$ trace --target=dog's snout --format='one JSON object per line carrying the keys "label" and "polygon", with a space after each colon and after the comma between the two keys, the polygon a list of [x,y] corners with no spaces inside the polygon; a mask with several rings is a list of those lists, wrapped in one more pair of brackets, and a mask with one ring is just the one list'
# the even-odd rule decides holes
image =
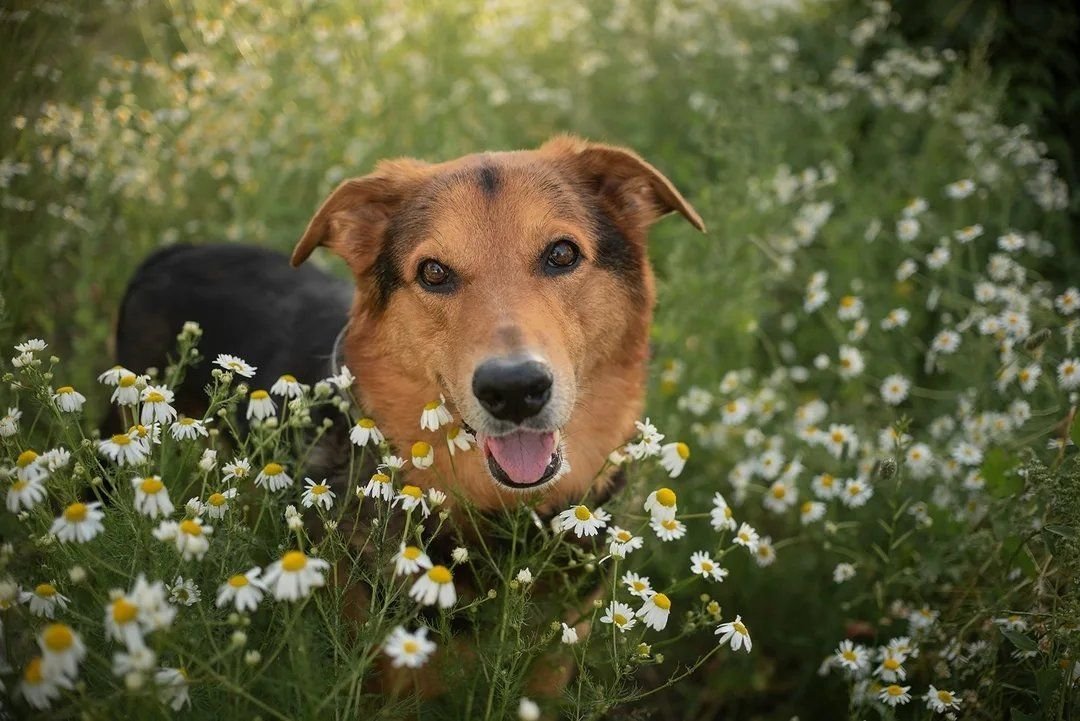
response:
{"label": "dog's snout", "polygon": [[472,382],[473,393],[484,408],[497,419],[519,423],[539,413],[550,399],[553,382],[552,373],[546,364],[536,360],[508,359],[498,358],[484,361],[475,370]]}

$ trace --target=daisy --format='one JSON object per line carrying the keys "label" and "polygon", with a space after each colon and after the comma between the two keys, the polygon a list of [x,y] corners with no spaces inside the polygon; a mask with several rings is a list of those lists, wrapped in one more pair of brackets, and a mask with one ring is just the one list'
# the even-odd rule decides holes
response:
{"label": "daisy", "polygon": [[776,552],[772,544],[771,537],[765,536],[760,539],[757,547],[754,553],[754,557],[756,564],[760,567],[766,567],[772,564],[776,558]]}
{"label": "daisy", "polygon": [[237,375],[247,378],[253,377],[258,367],[252,366],[239,357],[227,354],[219,354],[213,363],[218,366]]}
{"label": "daisy", "polygon": [[394,493],[391,477],[381,472],[376,472],[369,480],[363,489],[363,495],[373,498],[381,498],[386,501],[390,501],[393,497]]}
{"label": "daisy", "polygon": [[276,416],[276,405],[266,390],[258,389],[250,392],[248,399],[248,404],[246,414],[246,419],[251,420],[262,421],[268,418]]}
{"label": "daisy", "polygon": [[255,485],[259,487],[266,487],[273,492],[279,491],[293,484],[293,479],[287,475],[283,466],[275,462],[271,462],[266,464],[255,479]]}
{"label": "daisy", "polygon": [[919,235],[920,229],[920,223],[915,217],[905,217],[898,221],[896,225],[896,233],[900,242],[909,242],[913,240]]}
{"label": "daisy", "polygon": [[873,674],[887,683],[906,680],[906,671],[902,665],[906,658],[902,654],[894,653],[887,648],[883,648],[879,665],[874,669]]}
{"label": "daisy", "polygon": [[191,578],[185,579],[181,576],[177,576],[173,584],[169,589],[170,593],[169,598],[170,602],[190,606],[195,605],[201,598],[201,591]]}
{"label": "daisy", "polygon": [[152,532],[156,539],[163,541],[172,541],[184,560],[202,560],[209,548],[209,536],[213,531],[212,527],[203,525],[202,518],[186,519],[178,523],[173,521],[164,521]]}
{"label": "daisy", "polygon": [[476,440],[474,435],[459,426],[453,426],[447,430],[446,439],[449,451],[452,457],[458,450],[467,451],[476,444]]}
{"label": "daisy", "polygon": [[346,365],[342,365],[338,374],[330,376],[326,380],[332,385],[336,387],[340,390],[347,390],[356,379]]}
{"label": "daisy", "polygon": [[826,507],[824,503],[817,501],[804,501],[800,508],[800,519],[803,525],[808,525],[820,520],[824,517],[826,511]]}
{"label": "daisy", "polygon": [[165,386],[158,386],[148,385],[142,392],[141,397],[142,405],[140,418],[142,425],[151,425],[155,423],[166,423],[175,420],[177,416],[177,412],[171,405],[174,399],[174,393]]}
{"label": "daisy", "polygon": [[433,464],[434,458],[434,450],[432,446],[426,442],[422,441],[418,441],[412,445],[411,452],[411,459],[414,467],[421,470],[429,468]]}
{"label": "daisy", "polygon": [[35,478],[31,481],[16,479],[8,490],[6,496],[6,507],[13,514],[18,512],[21,507],[28,511],[47,498],[47,491],[41,481]]}
{"label": "daisy", "polygon": [[877,698],[892,707],[905,704],[911,700],[911,696],[908,692],[911,686],[906,686],[902,687],[893,683],[881,690],[878,694]]}
{"label": "daisy", "polygon": [[357,420],[350,432],[350,439],[355,445],[363,447],[370,442],[374,445],[378,445],[384,442],[385,438],[381,431],[377,427],[374,420],[370,418],[365,417]]}
{"label": "daisy", "polygon": [[661,631],[666,627],[670,614],[671,602],[668,596],[662,593],[655,593],[646,599],[644,605],[634,614],[641,619],[644,625],[657,631]]}
{"label": "daisy", "polygon": [[595,536],[599,530],[603,529],[610,517],[601,507],[591,511],[586,505],[578,505],[560,513],[557,517],[561,531],[573,531],[577,537],[590,536]]}
{"label": "daisy", "polygon": [[6,415],[0,417],[0,437],[10,437],[16,434],[18,430],[18,422],[22,415],[22,413],[18,408],[8,407]]}
{"label": "daisy", "polygon": [[250,462],[245,458],[235,458],[229,463],[227,463],[222,466],[224,473],[222,480],[227,483],[233,480],[243,480],[250,474],[251,468]]}
{"label": "daisy", "polygon": [[110,369],[100,374],[97,378],[98,382],[108,386],[114,387],[118,385],[120,379],[123,375],[132,374],[129,370],[119,365],[115,365]]}
{"label": "daisy", "polygon": [[1059,385],[1066,390],[1071,390],[1080,387],[1080,359],[1076,358],[1069,358],[1061,362],[1057,368],[1057,374]]}
{"label": "daisy", "polygon": [[737,398],[724,404],[721,411],[721,422],[725,425],[738,425],[744,422],[747,418],[751,410],[751,406],[747,400],[743,398]]}
{"label": "daisy", "polygon": [[394,475],[401,471],[405,466],[406,462],[403,458],[393,455],[384,455],[377,469],[390,475]]}
{"label": "daisy", "polygon": [[285,553],[280,560],[273,563],[267,568],[262,581],[277,599],[294,601],[308,596],[312,589],[325,585],[325,580],[322,572],[329,568],[329,563],[322,559],[306,556],[302,551],[293,550]]}
{"label": "daisy", "polygon": [[680,442],[668,443],[661,447],[661,465],[668,473],[671,478],[676,478],[681,474],[690,455],[690,450],[687,444]]}
{"label": "daisy", "polygon": [[297,381],[296,377],[290,374],[285,374],[280,376],[276,382],[271,386],[270,393],[277,395],[284,398],[299,398],[303,395],[304,387]]}
{"label": "daisy", "polygon": [[635,536],[630,532],[618,526],[612,526],[607,529],[609,548],[609,553],[614,557],[622,559],[643,546],[644,540],[642,537]]}
{"label": "daisy", "polygon": [[959,243],[964,244],[969,243],[982,235],[984,231],[982,224],[976,224],[967,226],[954,231],[953,236]]}
{"label": "daisy", "polygon": [[656,521],[658,520],[650,521],[650,526],[661,541],[668,542],[682,538],[686,532],[686,526],[681,522],[675,518]]}
{"label": "daisy", "polygon": [[190,707],[190,700],[187,675],[183,669],[161,668],[154,674],[154,681],[157,688],[157,695],[160,702],[168,704],[173,711],[179,711],[186,705]]}
{"label": "daisy", "polygon": [[1060,314],[1065,315],[1070,315],[1076,312],[1080,307],[1080,290],[1074,287],[1070,287],[1060,295],[1055,298],[1054,304]]}
{"label": "daisy", "polygon": [[860,645],[856,645],[852,641],[845,639],[839,645],[834,655],[835,661],[840,667],[854,673],[861,673],[868,669],[870,661],[869,653],[866,648]]}
{"label": "daisy", "polygon": [[445,502],[448,496],[443,492],[435,488],[429,488],[427,493],[428,501],[432,508],[436,508]]}
{"label": "daisy", "polygon": [[833,581],[838,584],[846,582],[855,576],[856,572],[855,566],[852,563],[842,562],[837,564],[833,571]]}
{"label": "daisy", "polygon": [[68,625],[61,623],[51,623],[44,628],[38,638],[38,644],[42,654],[42,672],[46,678],[64,677],[72,680],[77,677],[79,664],[85,659],[87,651],[79,635]]}
{"label": "daisy", "polygon": [[24,670],[22,679],[19,684],[19,692],[30,706],[36,709],[46,709],[50,707],[53,700],[59,697],[61,689],[73,689],[72,682],[63,676],[48,676],[44,673],[42,656],[32,658]]}
{"label": "daisy", "polygon": [[827,450],[836,458],[842,458],[846,451],[854,451],[858,445],[858,439],[852,426],[845,424],[830,424],[827,432],[824,436],[824,444]]}
{"label": "daisy", "polygon": [[957,200],[967,198],[975,191],[976,187],[975,183],[970,179],[964,179],[958,180],[945,186],[945,194],[951,199]]}
{"label": "daisy", "polygon": [[86,400],[85,396],[77,391],[71,386],[62,386],[56,390],[56,393],[52,395],[52,399],[60,410],[64,412],[77,412],[81,411]]}
{"label": "daisy", "polygon": [[427,639],[428,629],[422,627],[411,633],[405,630],[404,626],[397,626],[390,634],[383,645],[383,651],[390,657],[392,666],[396,668],[418,668],[424,665],[437,648],[435,643]]}
{"label": "daisy", "polygon": [[32,338],[17,344],[14,346],[15,350],[21,353],[33,353],[45,350],[48,346],[42,339]]}
{"label": "daisy", "polygon": [[121,642],[130,650],[144,648],[143,633],[143,628],[140,622],[140,609],[137,603],[131,598],[118,592],[106,607],[105,619],[106,637]]}
{"label": "daisy", "polygon": [[721,636],[718,642],[720,645],[729,644],[732,651],[737,651],[744,648],[748,654],[752,648],[752,641],[748,630],[741,620],[741,615],[737,615],[735,620],[731,622],[720,624],[713,634]]}
{"label": "daisy", "polygon": [[62,542],[86,543],[105,530],[102,521],[104,514],[100,509],[101,502],[93,502],[85,504],[81,502],[76,502],[67,506],[60,516],[55,519],[50,529],[50,533],[55,536]]}
{"label": "daisy", "polygon": [[205,505],[206,511],[210,518],[215,519],[223,518],[229,507],[229,501],[237,496],[238,491],[234,487],[221,492],[215,492],[209,495]]}
{"label": "daisy", "polygon": [[139,386],[140,377],[133,373],[125,371],[120,375],[114,391],[111,397],[111,402],[121,406],[131,406],[137,404],[140,399],[141,393]]}
{"label": "daisy", "polygon": [[934,686],[930,685],[928,690],[922,698],[926,703],[927,709],[931,710],[938,713],[944,713],[949,710],[955,710],[959,708],[961,702],[956,693],[942,689],[938,689]]}
{"label": "daisy", "polygon": [[657,490],[649,494],[644,504],[644,510],[649,512],[653,521],[674,519],[677,509],[677,501],[676,494],[670,489],[665,487]]}
{"label": "daisy", "polygon": [[441,394],[439,400],[430,402],[425,405],[420,418],[420,427],[424,430],[436,431],[442,426],[452,422],[452,416],[446,407],[445,402],[445,398]]}
{"label": "daisy", "polygon": [[851,295],[846,295],[840,298],[837,314],[837,317],[841,320],[849,321],[858,319],[862,316],[863,310],[863,300],[857,296]]}
{"label": "daisy", "polygon": [[608,624],[612,624],[621,631],[625,632],[633,628],[636,623],[634,611],[629,605],[616,601],[612,601],[605,610],[605,614],[600,618],[601,622]]}
{"label": "daisy", "polygon": [[798,491],[796,486],[791,482],[780,479],[773,482],[763,497],[763,506],[767,509],[774,513],[783,513],[794,506],[798,500]]}
{"label": "daisy", "polygon": [[170,433],[174,440],[180,441],[189,440],[193,440],[200,436],[203,437],[208,437],[208,432],[202,420],[186,417],[181,417],[170,425]]}
{"label": "daisy", "polygon": [[400,502],[403,511],[410,512],[419,505],[424,518],[426,518],[430,515],[430,510],[426,501],[422,490],[418,487],[414,485],[405,485],[398,494],[394,497],[392,505],[396,505]]}
{"label": "daisy", "polygon": [[453,582],[453,573],[443,565],[436,565],[429,569],[417,579],[408,592],[409,597],[424,605],[437,605],[442,608],[448,608],[456,602],[456,592]]}
{"label": "daisy", "polygon": [[952,458],[962,465],[975,466],[981,465],[983,458],[983,452],[979,447],[967,441],[961,441],[953,445],[951,452]]}
{"label": "daisy", "polygon": [[864,506],[873,494],[873,489],[870,484],[857,478],[852,479],[848,479],[845,484],[840,496],[842,503],[849,508],[856,508]]}
{"label": "daisy", "polygon": [[147,460],[149,451],[147,447],[133,438],[128,434],[116,434],[105,440],[99,441],[99,453],[121,466],[126,465],[137,465]]}
{"label": "daisy", "polygon": [[316,483],[312,478],[305,478],[306,487],[301,498],[301,504],[308,508],[317,505],[321,506],[324,510],[329,510],[333,504],[336,495],[327,484],[326,480]]}
{"label": "daisy", "polygon": [[141,679],[141,674],[145,673],[154,668],[157,662],[157,654],[149,648],[142,647],[131,649],[127,652],[118,652],[113,655],[112,671],[117,677],[126,677],[130,674],[137,674]]}
{"label": "daisy", "polygon": [[904,308],[896,308],[889,311],[885,318],[881,321],[880,325],[883,330],[892,330],[905,327],[910,319],[910,312]]}
{"label": "daisy", "polygon": [[567,625],[566,623],[562,623],[561,643],[568,645],[575,645],[579,640],[576,628]]}
{"label": "daisy", "polygon": [[729,572],[716,563],[706,551],[697,551],[692,554],[691,559],[691,565],[690,569],[693,574],[698,575],[707,580],[709,579],[721,582],[725,579]]}
{"label": "daisy", "polygon": [[394,555],[395,567],[394,576],[413,575],[423,569],[431,569],[433,564],[430,559],[423,550],[415,546],[407,546],[402,543],[398,553]]}
{"label": "daisy", "polygon": [[711,522],[712,527],[717,531],[726,530],[734,531],[737,527],[732,510],[721,493],[717,492],[713,498],[713,507],[710,512]]}
{"label": "daisy", "polygon": [[221,608],[231,603],[238,612],[253,612],[262,600],[267,588],[264,582],[260,577],[263,569],[255,567],[245,573],[233,575],[219,587],[216,600],[217,607]]}
{"label": "daisy", "polygon": [[838,367],[840,376],[845,379],[850,379],[861,375],[865,368],[865,361],[861,352],[857,349],[853,347],[844,345],[840,347],[838,354]]}
{"label": "daisy", "polygon": [[744,547],[752,553],[756,552],[759,541],[759,536],[756,530],[745,522],[741,524],[732,541],[737,545]]}
{"label": "daisy", "polygon": [[881,386],[880,391],[882,398],[887,404],[895,406],[900,404],[907,398],[910,388],[910,381],[903,376],[898,374],[894,374],[885,378]]}
{"label": "daisy", "polygon": [[931,346],[932,351],[946,355],[955,353],[959,348],[961,341],[960,335],[955,331],[947,329],[939,332],[932,341]]}
{"label": "daisy", "polygon": [[824,473],[815,477],[812,481],[812,487],[816,495],[823,500],[827,500],[839,496],[841,489],[836,479],[832,474]]}
{"label": "daisy", "polygon": [[1017,374],[1018,381],[1022,391],[1026,393],[1031,393],[1035,388],[1042,374],[1042,369],[1038,363],[1032,363],[1024,368],[1020,369]]}
{"label": "daisy", "polygon": [[24,481],[38,481],[43,479],[47,474],[47,470],[43,462],[43,457],[31,449],[27,449],[20,453],[15,462],[16,479]]}
{"label": "daisy", "polygon": [[148,477],[134,477],[131,481],[135,491],[135,510],[151,518],[156,518],[160,516],[170,516],[174,511],[174,507],[169,497],[168,492],[160,477],[155,475]]}
{"label": "daisy", "polygon": [[626,572],[620,580],[627,588],[631,595],[646,599],[653,594],[650,579],[633,572]]}
{"label": "daisy", "polygon": [[33,591],[24,591],[20,593],[20,602],[29,604],[29,611],[33,615],[50,619],[54,618],[57,607],[62,611],[66,609],[69,599],[58,592],[54,585],[46,582],[37,585]]}

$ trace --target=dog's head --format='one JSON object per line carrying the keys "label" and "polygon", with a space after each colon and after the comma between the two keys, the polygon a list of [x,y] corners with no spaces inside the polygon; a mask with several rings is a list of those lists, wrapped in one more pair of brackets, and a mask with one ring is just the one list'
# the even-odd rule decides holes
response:
{"label": "dog's head", "polygon": [[293,253],[293,265],[301,264],[320,243],[345,259],[357,279],[357,294],[345,350],[363,404],[400,448],[425,439],[438,449],[443,441],[418,427],[420,407],[442,395],[475,433],[479,452],[457,457],[455,469],[463,493],[482,505],[490,505],[510,492],[540,489],[561,477],[559,497],[581,496],[594,481],[608,453],[628,438],[641,409],[654,288],[645,244],[648,227],[665,214],[676,211],[701,230],[701,218],[660,172],[628,150],[561,136],[533,151],[478,154],[435,165],[407,159],[380,163],[373,174],[341,183],[317,212]]}

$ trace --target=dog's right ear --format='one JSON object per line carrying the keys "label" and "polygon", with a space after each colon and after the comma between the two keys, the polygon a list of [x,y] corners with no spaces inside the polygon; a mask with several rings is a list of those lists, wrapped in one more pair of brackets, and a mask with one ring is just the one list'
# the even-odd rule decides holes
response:
{"label": "dog's right ear", "polygon": [[291,264],[295,267],[304,262],[317,246],[324,245],[345,260],[356,275],[360,275],[371,266],[381,247],[381,239],[393,214],[420,179],[426,164],[410,159],[381,162],[374,172],[369,175],[344,181],[328,196],[309,223],[291,256]]}

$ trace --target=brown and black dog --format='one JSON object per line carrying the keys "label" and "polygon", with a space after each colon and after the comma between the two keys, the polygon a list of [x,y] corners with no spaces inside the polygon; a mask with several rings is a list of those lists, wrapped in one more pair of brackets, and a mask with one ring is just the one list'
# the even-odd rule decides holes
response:
{"label": "brown and black dog", "polygon": [[[285,372],[310,383],[329,374],[338,331],[344,362],[355,376],[355,396],[402,456],[419,439],[441,449],[444,439],[418,427],[419,409],[444,395],[449,409],[475,432],[480,453],[458,454],[451,474],[448,453],[436,454],[436,472],[415,473],[407,481],[424,488],[454,477],[456,486],[441,490],[464,496],[481,509],[494,509],[542,494],[541,510],[560,509],[592,492],[602,495],[611,479],[598,474],[610,452],[631,438],[642,408],[655,283],[647,254],[647,228],[668,212],[678,212],[701,231],[705,228],[698,214],[659,171],[629,150],[561,135],[535,150],[475,154],[435,165],[408,158],[383,162],[369,175],[343,182],[319,208],[292,254],[291,264],[298,267],[321,244],[345,260],[355,277],[355,289],[311,267],[289,270],[282,256],[242,245],[170,247],[147,260],[134,277],[122,307],[118,337],[119,363],[132,368],[160,366],[184,320],[198,321],[205,330],[201,349],[208,359],[221,352],[239,355],[260,368],[252,387],[267,387]],[[178,406],[196,408],[210,369],[198,368],[178,391]]]}

